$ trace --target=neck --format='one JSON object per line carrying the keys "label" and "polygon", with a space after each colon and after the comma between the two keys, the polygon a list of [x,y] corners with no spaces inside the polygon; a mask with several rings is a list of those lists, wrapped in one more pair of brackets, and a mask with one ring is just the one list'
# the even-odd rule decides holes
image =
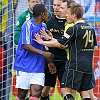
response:
{"label": "neck", "polygon": [[74,24],[78,21],[82,20],[82,18],[78,18],[80,19],[74,19]]}
{"label": "neck", "polygon": [[29,8],[29,10],[33,15],[33,10],[32,12]]}
{"label": "neck", "polygon": [[39,25],[43,22],[41,20],[38,16],[37,18],[34,18],[34,22]]}

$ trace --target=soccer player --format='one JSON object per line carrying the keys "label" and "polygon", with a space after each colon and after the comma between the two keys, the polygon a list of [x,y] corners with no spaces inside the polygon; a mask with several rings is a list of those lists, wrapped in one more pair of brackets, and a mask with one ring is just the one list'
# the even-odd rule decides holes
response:
{"label": "soccer player", "polygon": [[[55,74],[50,73],[50,71],[48,67],[48,64],[46,64],[45,69],[45,85],[42,91],[41,98],[40,100],[49,100],[49,92],[51,87],[55,87],[57,76],[61,84],[62,77],[65,70],[65,63],[67,59],[66,58],[67,54],[66,56],[66,52],[65,49],[55,48],[57,47],[52,47],[51,49],[50,47],[48,51],[54,54],[55,58],[53,60],[54,65],[55,63],[56,69],[57,70]],[[60,9],[61,3],[62,5],[62,0],[53,0],[53,4],[54,14],[48,21],[46,24],[47,25],[47,29],[51,32],[53,37],[57,39],[61,37],[62,37],[62,36],[64,33],[64,28],[66,21],[66,19],[65,18],[61,18],[61,15],[59,11]],[[50,39],[49,37],[48,41]]]}
{"label": "soccer player", "polygon": [[48,20],[48,14],[47,10],[43,4],[38,4],[34,6],[33,11],[34,19],[29,20],[27,21],[23,24],[20,36],[18,47],[16,55],[14,64],[14,68],[17,72],[17,75],[16,86],[18,89],[18,96],[17,100],[24,100],[29,89],[30,89],[31,96],[30,100],[39,100],[39,98],[41,94],[44,84],[44,80],[45,76],[44,72],[44,68],[45,58],[46,60],[49,64],[54,57],[53,54],[49,52],[43,51],[44,50],[44,46],[39,44],[34,41],[33,42],[34,34],[36,33],[40,34],[40,29],[44,29],[45,32],[46,30],[46,24],[42,22]]}
{"label": "soccer player", "polygon": [[[69,0],[63,0],[60,11],[63,18],[64,16],[66,19],[66,15],[65,17],[67,10],[67,6],[74,1]],[[97,98],[93,93],[93,88],[96,86],[94,75],[94,71],[93,70],[92,80],[91,84],[92,83],[91,89],[92,87],[92,89],[88,90],[88,91],[90,95],[91,100],[97,100]],[[72,23],[71,24],[67,24],[66,23],[64,32],[65,34],[68,28],[73,26],[75,24]],[[67,51],[67,59],[69,59],[69,49],[65,50]],[[73,96],[75,97],[75,91],[72,91]],[[94,49],[97,50],[97,45],[95,45]]]}
{"label": "soccer player", "polygon": [[41,3],[41,0],[28,0],[28,4],[29,8],[21,14],[19,15],[16,23],[14,34],[14,42],[17,46],[18,45],[20,34],[22,26],[25,21],[33,18],[33,9],[34,5]]}
{"label": "soccer player", "polygon": [[[59,39],[54,39],[53,37],[51,41],[45,41],[41,40],[40,36],[37,34],[35,34],[35,36],[36,40],[34,40],[40,44],[42,44],[51,47],[57,47],[62,48],[63,46],[68,44],[69,48],[69,52],[70,56],[68,68],[67,66],[66,69],[63,75],[61,86],[62,87],[62,91],[67,90],[63,96],[64,96],[64,100],[74,100],[74,98],[71,93],[72,88],[73,89],[76,90],[80,92],[82,96],[82,99],[85,100],[90,100],[89,92],[86,90],[90,90],[91,89],[92,73],[92,61],[94,49],[94,47],[96,43],[96,38],[94,29],[86,23],[84,22],[86,21],[82,20],[83,18],[83,8],[80,4],[74,3],[70,3],[72,4],[68,6],[67,14],[66,15],[68,24],[69,23],[74,23],[74,26],[68,29],[67,33]],[[42,34],[46,32],[41,31],[42,33]],[[82,95],[83,94],[84,92],[84,95]]]}

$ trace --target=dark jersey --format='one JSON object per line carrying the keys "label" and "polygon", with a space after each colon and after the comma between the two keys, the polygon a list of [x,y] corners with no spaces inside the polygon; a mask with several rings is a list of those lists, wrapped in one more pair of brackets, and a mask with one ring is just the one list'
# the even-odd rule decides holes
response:
{"label": "dark jersey", "polygon": [[68,68],[73,69],[77,71],[85,72],[87,73],[91,73],[92,71],[92,60],[93,56],[94,46],[97,45],[95,33],[94,29],[90,26],[84,22],[80,22],[76,24],[73,27],[69,28],[65,35],[63,36],[59,39],[58,38],[58,42],[64,45],[68,44],[69,46],[70,52],[69,50],[70,58],[70,62]]}
{"label": "dark jersey", "polygon": [[[47,29],[52,33],[53,37],[57,39],[61,37],[62,37],[63,33],[64,35],[64,30],[66,19],[62,18],[57,18],[56,16],[52,16],[47,23]],[[51,48],[50,46],[49,51],[51,52],[55,55],[55,59],[53,60],[58,61],[66,61],[66,51],[65,50],[53,47]]]}

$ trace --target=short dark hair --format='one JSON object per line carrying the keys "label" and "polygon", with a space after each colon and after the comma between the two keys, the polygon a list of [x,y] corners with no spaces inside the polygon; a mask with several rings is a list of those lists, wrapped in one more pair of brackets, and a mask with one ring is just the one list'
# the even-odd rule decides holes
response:
{"label": "short dark hair", "polygon": [[77,18],[80,19],[78,18],[83,18],[84,9],[83,8],[80,4],[76,3],[70,3],[72,4],[68,5],[68,8],[70,8],[71,14],[76,14]]}
{"label": "short dark hair", "polygon": [[43,4],[36,4],[33,8],[33,13],[34,17],[38,17],[40,14],[45,12],[46,10],[45,5]]}

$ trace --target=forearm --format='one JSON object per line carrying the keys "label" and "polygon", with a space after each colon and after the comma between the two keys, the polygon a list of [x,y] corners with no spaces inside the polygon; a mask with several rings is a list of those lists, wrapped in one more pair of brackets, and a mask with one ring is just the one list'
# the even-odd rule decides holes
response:
{"label": "forearm", "polygon": [[41,44],[42,44],[49,47],[57,47],[59,43],[58,42],[57,40],[53,38],[51,41],[42,41]]}
{"label": "forearm", "polygon": [[61,49],[68,49],[68,45],[64,46],[65,45],[61,45],[60,48]]}
{"label": "forearm", "polygon": [[42,55],[44,51],[37,49],[31,45],[29,44],[23,44],[23,48],[28,51],[31,52],[35,53],[40,54]]}
{"label": "forearm", "polygon": [[95,52],[98,48],[98,46],[94,46],[94,50]]}
{"label": "forearm", "polygon": [[47,63],[51,63],[52,61],[53,58],[54,60],[54,55],[52,53],[44,51],[37,49],[31,45],[29,44],[23,44],[23,48],[28,51],[31,52],[42,55],[43,57],[44,55],[45,60],[46,58]]}
{"label": "forearm", "polygon": [[54,39],[53,37],[51,41],[43,41],[43,43],[42,44],[49,47],[56,47],[62,49],[67,49],[68,47],[68,45],[65,46],[59,43],[56,39]]}

